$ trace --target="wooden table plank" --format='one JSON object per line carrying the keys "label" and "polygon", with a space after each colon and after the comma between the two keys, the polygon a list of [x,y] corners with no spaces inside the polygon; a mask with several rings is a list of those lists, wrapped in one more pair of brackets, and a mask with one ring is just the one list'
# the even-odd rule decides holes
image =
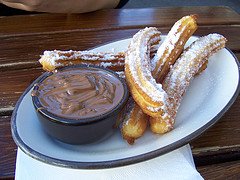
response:
{"label": "wooden table plank", "polygon": [[[112,10],[106,10],[98,11],[93,13],[79,14],[68,15],[62,14],[53,14],[50,16],[47,14],[40,14],[28,16],[14,16],[8,17],[0,16],[0,35],[32,34],[43,33],[43,32],[47,33],[55,31],[56,32],[60,32],[65,31],[72,32],[76,29],[83,31],[88,31],[92,29],[107,29],[112,28],[117,29],[138,27],[153,26],[170,26],[177,20],[183,16],[190,14],[199,14],[199,24],[204,25],[219,24],[223,25],[234,24],[240,24],[240,18],[238,13],[227,7],[172,7],[174,8],[142,9],[134,9]],[[108,20],[110,16],[112,20]],[[23,22],[25,23],[18,23]]]}
{"label": "wooden table plank", "polygon": [[239,180],[240,178],[240,161],[233,161],[225,163],[217,164],[206,166],[202,166],[197,168],[199,172],[200,172],[204,179],[208,180],[212,179],[217,180],[224,180],[228,179],[235,180]]}
{"label": "wooden table plank", "polygon": [[10,116],[0,116],[0,148],[1,146],[0,155],[0,179],[3,177],[11,177],[14,175],[16,156],[16,152],[17,147],[14,142],[11,135],[10,124]]}
{"label": "wooden table plank", "polygon": [[26,88],[37,78],[43,71],[41,68],[34,68],[30,69],[23,69],[11,71],[5,71],[0,73],[0,90],[1,88],[0,95],[0,115],[9,115],[9,111],[11,112],[13,109],[17,100]]}
{"label": "wooden table plank", "polygon": [[[6,37],[0,36],[0,71],[12,69],[38,67],[37,61],[44,50],[55,50],[53,49],[68,50],[70,49],[75,50],[84,50],[95,47],[108,42],[114,41],[125,38],[131,37],[140,29],[138,28],[136,29],[108,30],[109,31],[93,31],[85,32],[79,31],[68,33],[43,34],[24,36],[14,36]],[[231,49],[235,52],[240,52],[239,41],[240,43],[240,25],[230,27],[226,26],[200,26],[195,34],[196,35],[200,36],[215,32],[219,33],[225,36],[228,40],[227,47]],[[159,28],[164,35],[169,31],[170,27],[166,28]],[[24,43],[24,48],[23,45],[23,41]]]}

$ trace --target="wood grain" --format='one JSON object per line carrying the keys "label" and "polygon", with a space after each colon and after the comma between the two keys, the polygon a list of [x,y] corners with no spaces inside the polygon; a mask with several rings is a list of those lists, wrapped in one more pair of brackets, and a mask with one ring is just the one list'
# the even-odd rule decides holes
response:
{"label": "wood grain", "polygon": [[199,172],[200,172],[204,179],[209,180],[224,180],[229,179],[234,180],[238,180],[240,179],[240,175],[239,171],[240,167],[240,161],[234,161],[225,163],[217,164],[206,166],[201,166],[197,168]]}
{"label": "wood grain", "polygon": [[14,142],[11,135],[10,120],[10,116],[0,116],[0,148],[1,146],[0,155],[0,179],[3,177],[11,177],[14,175],[16,154],[17,150],[16,152],[17,147]]}
{"label": "wood grain", "polygon": [[[90,31],[86,32],[78,31],[70,33],[63,33],[39,35],[24,36],[12,37],[0,37],[0,41],[2,45],[0,48],[0,52],[2,52],[0,55],[0,71],[14,69],[39,67],[39,63],[37,61],[40,57],[44,50],[52,50],[56,49],[61,50],[86,50],[109,42],[116,41],[120,39],[132,37],[139,29],[128,29],[124,30],[119,30],[97,31]],[[224,26],[200,26],[195,35],[200,36],[206,35],[214,32],[219,33],[225,36],[228,40],[227,47],[236,52],[240,52],[239,46],[240,38],[239,33],[240,25],[232,27]],[[169,31],[170,27],[166,28],[159,28],[164,35]],[[22,47],[22,42],[24,42],[24,47]],[[18,52],[17,56],[15,52]]]}
{"label": "wood grain", "polygon": [[1,88],[0,95],[0,114],[4,114],[5,111],[12,111],[14,107],[16,102],[20,96],[27,87],[28,86],[43,72],[41,68],[32,68],[30,69],[24,69],[7,71],[1,72],[0,77],[0,90]]}
{"label": "wood grain", "polygon": [[[85,50],[103,44],[121,39],[130,37],[140,29],[149,26],[155,26],[159,28],[163,34],[167,33],[175,21],[181,17],[188,14],[199,14],[199,21],[198,19],[199,28],[195,34],[200,36],[215,32],[222,34],[228,39],[227,47],[233,51],[239,59],[240,57],[240,15],[226,7],[179,7],[177,8],[141,9],[134,9],[100,11],[92,13],[71,15],[57,14],[40,14],[29,16],[22,16],[0,17],[0,113],[0,177],[8,177],[13,178],[14,174],[16,153],[16,146],[11,137],[10,124],[10,116],[17,100],[29,84],[43,72],[40,65],[37,61],[44,50],[52,50],[56,49],[67,50],[71,49],[76,50]],[[200,137],[191,143],[193,151],[194,159],[199,170],[206,179],[216,177],[217,173],[224,172],[220,177],[236,177],[237,173],[240,174],[239,161],[232,161],[240,159],[240,139],[239,135],[240,131],[239,114],[240,98],[238,97],[236,101],[226,114],[212,127]]]}
{"label": "wood grain", "polygon": [[[0,31],[0,36],[4,36],[13,35],[15,36],[25,34],[27,35],[32,34],[39,34],[64,32],[73,32],[77,30],[86,31],[94,29],[104,30],[105,29],[122,29],[139,27],[154,26],[166,27],[170,26],[177,20],[183,16],[191,14],[198,14],[199,18],[199,25],[214,25],[219,24],[223,25],[236,24],[240,24],[239,15],[227,7],[174,7],[172,8],[160,8],[152,9],[154,8],[144,9],[134,9],[112,10],[104,10],[91,13],[66,15],[64,14],[53,14],[50,16],[47,14],[40,14],[28,16],[22,16],[0,17],[0,22],[1,26]],[[23,22],[25,23],[18,23]]]}

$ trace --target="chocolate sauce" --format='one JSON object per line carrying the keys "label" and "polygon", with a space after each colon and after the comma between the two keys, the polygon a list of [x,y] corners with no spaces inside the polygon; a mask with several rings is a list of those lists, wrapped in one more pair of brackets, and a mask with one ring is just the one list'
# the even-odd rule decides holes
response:
{"label": "chocolate sauce", "polygon": [[124,93],[124,89],[122,84],[120,80],[116,77],[107,71],[99,69],[91,68],[73,68],[59,71],[48,77],[44,81],[39,84],[38,92],[36,93],[43,107],[52,113],[58,116],[66,118],[76,119],[80,119],[98,116],[107,112],[111,110],[118,105],[123,97]]}

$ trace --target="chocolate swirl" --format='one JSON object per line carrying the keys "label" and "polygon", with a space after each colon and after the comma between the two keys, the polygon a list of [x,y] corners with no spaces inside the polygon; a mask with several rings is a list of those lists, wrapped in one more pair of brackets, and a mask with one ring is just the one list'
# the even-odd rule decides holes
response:
{"label": "chocolate swirl", "polygon": [[42,105],[45,108],[50,112],[59,116],[67,118],[78,119],[97,116],[105,113],[113,109],[121,100],[123,96],[124,92],[123,86],[120,80],[111,74],[106,71],[90,68],[91,69],[86,68],[76,69],[73,68],[57,72],[45,79],[39,86],[37,94]]}

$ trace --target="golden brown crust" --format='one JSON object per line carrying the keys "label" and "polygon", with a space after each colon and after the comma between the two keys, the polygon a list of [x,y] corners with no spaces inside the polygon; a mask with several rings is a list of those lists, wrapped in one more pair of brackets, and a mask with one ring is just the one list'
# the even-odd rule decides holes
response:
{"label": "golden brown crust", "polygon": [[[152,73],[153,77],[158,78],[161,80],[164,78],[169,70],[170,66],[174,63],[182,51],[185,44],[189,37],[194,33],[197,28],[196,20],[196,16],[194,15],[190,15],[192,16],[187,16],[175,23],[171,30],[168,34],[165,41],[160,46],[151,63],[152,63],[155,68],[154,68]],[[149,119],[153,119],[149,122],[152,123],[152,127],[162,127],[162,132],[170,131],[168,130],[172,128],[171,120],[170,122],[167,116],[164,122],[163,120],[160,121],[156,121],[153,117]],[[138,115],[135,115],[136,117],[143,116],[139,119],[143,119],[145,115],[142,110],[143,109],[138,108]],[[132,84],[130,84],[131,88],[133,93],[140,98],[140,94]],[[131,134],[131,131],[128,132],[128,137],[131,137],[131,141],[134,141],[136,136]],[[137,122],[137,126],[142,127],[138,124],[141,124],[143,122],[133,119],[128,120],[131,122],[132,121]],[[128,123],[130,124],[124,124],[125,129],[128,125],[130,130],[130,126],[133,130],[134,129],[130,123]],[[140,130],[141,134],[139,133],[137,137],[140,137],[145,132]],[[173,46],[175,47],[172,50],[169,46],[169,44]],[[163,110],[157,113],[159,114],[163,114]],[[124,128],[122,131],[123,135],[124,133]],[[174,36],[178,36],[177,38]],[[140,106],[143,107],[144,105]],[[127,65],[126,68],[128,68]],[[141,105],[141,100],[140,103]],[[139,105],[134,105],[137,106]]]}
{"label": "golden brown crust", "polygon": [[42,65],[44,70],[48,71],[52,71],[58,68],[71,65],[85,64],[86,65],[93,65],[105,67],[116,71],[122,71],[124,68],[125,53],[123,52],[115,53],[98,53],[90,51],[63,51],[55,50],[53,51],[45,51],[40,60],[39,61]]}
{"label": "golden brown crust", "polygon": [[154,57],[152,62],[153,68],[152,73],[157,82],[162,82],[164,78],[169,71],[170,66],[174,64],[176,60],[182,52],[184,48],[184,46],[187,41],[196,30],[197,28],[196,18],[197,19],[196,15],[189,15],[191,16],[186,16],[177,21],[173,26],[169,32],[164,42],[162,43]]}
{"label": "golden brown crust", "polygon": [[155,81],[151,74],[150,67],[150,62],[149,51],[151,44],[151,39],[156,36],[160,35],[160,32],[156,28],[150,27],[139,31],[138,33],[134,35],[126,53],[125,60],[125,72],[126,80],[128,84],[131,94],[135,101],[141,108],[145,113],[151,116],[155,117],[160,116],[163,111],[162,107],[165,95],[161,87]]}
{"label": "golden brown crust", "polygon": [[130,144],[133,144],[135,140],[136,139],[142,136],[142,135],[145,131],[148,125],[148,122],[149,116],[143,113],[141,109],[138,105],[134,105],[133,109],[130,111],[130,115],[128,119],[126,120],[122,126],[121,130],[123,138]]}
{"label": "golden brown crust", "polygon": [[[45,51],[43,55],[41,57],[39,61],[45,71],[52,71],[59,68],[66,66],[73,65],[85,64],[86,65],[92,65],[104,67],[116,71],[123,71],[124,69],[125,56],[125,52],[112,53],[108,52],[102,52],[102,53],[90,51],[71,51],[73,50],[65,51],[56,50],[52,51]],[[155,54],[159,46],[160,41],[160,37],[152,39],[152,43],[150,49],[150,55],[152,58]]]}
{"label": "golden brown crust", "polygon": [[212,55],[221,49],[225,47],[226,39],[222,35],[216,34],[210,34],[200,38],[190,45],[182,54],[177,60],[166,77],[163,82],[163,88],[168,95],[169,99],[169,111],[168,111],[172,118],[171,120],[167,119],[167,121],[163,121],[163,119],[159,118],[150,118],[150,126],[151,130],[155,133],[159,133],[159,134],[167,132],[173,127],[163,128],[165,122],[170,121],[169,122],[173,125],[176,117],[177,112],[181,102],[183,95],[185,92],[194,76],[205,68],[207,64],[207,59]]}

